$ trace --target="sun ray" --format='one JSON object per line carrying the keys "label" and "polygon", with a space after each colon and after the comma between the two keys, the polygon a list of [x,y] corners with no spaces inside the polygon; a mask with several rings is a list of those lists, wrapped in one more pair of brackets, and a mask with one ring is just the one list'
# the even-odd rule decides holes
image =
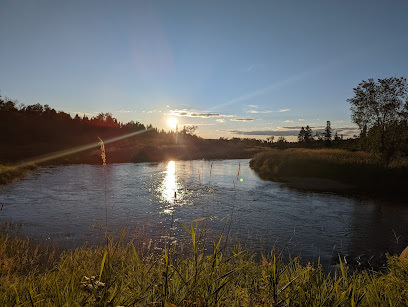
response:
{"label": "sun ray", "polygon": [[[80,146],[69,149],[64,150],[51,153],[46,155],[40,156],[30,160],[14,165],[14,167],[22,167],[34,164],[39,164],[51,160],[59,158],[76,153],[90,149],[101,146],[99,142],[95,142],[90,144]],[[106,140],[104,140],[104,143],[107,144],[121,140],[152,130],[153,128],[148,129],[134,132],[124,135]]]}

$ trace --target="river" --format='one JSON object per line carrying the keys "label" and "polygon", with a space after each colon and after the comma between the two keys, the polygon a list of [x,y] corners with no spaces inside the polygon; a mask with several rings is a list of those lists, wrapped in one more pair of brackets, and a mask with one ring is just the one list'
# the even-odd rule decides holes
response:
{"label": "river", "polygon": [[[230,242],[241,242],[243,246],[257,252],[268,252],[273,246],[293,256],[301,255],[303,261],[320,261],[325,267],[335,263],[338,255],[356,258],[361,254],[392,253],[401,251],[408,243],[408,207],[403,204],[341,196],[329,193],[316,193],[296,190],[279,183],[261,180],[250,167],[248,159],[239,160],[189,161],[172,161],[160,163],[108,164],[105,169],[97,165],[73,165],[41,168],[38,172],[31,174],[24,180],[0,187],[0,204],[5,204],[0,216],[0,221],[24,236],[48,240],[69,247],[100,242],[106,227],[106,208],[108,215],[108,232],[117,235],[121,229],[128,229],[128,234],[139,240],[152,239],[153,244],[158,247],[164,242],[170,240],[174,242],[187,240],[188,234],[182,225],[189,225],[192,220],[204,218],[207,222],[208,236],[213,239],[229,230]],[[106,185],[106,204],[105,199],[105,181]]]}

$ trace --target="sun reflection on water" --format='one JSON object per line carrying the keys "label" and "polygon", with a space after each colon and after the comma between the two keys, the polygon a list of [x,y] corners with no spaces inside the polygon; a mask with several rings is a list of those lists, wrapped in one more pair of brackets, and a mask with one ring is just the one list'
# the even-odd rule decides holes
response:
{"label": "sun reflection on water", "polygon": [[183,192],[182,186],[178,179],[176,172],[176,168],[175,161],[169,161],[166,167],[165,176],[161,185],[160,189],[162,198],[164,202],[164,207],[162,213],[167,214],[172,214],[174,210],[175,205],[181,201],[182,201],[184,193]]}

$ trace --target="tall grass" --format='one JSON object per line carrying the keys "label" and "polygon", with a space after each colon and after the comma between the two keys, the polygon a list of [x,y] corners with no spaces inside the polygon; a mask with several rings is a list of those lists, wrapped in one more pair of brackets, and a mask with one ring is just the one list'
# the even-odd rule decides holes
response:
{"label": "tall grass", "polygon": [[3,165],[0,164],[0,185],[4,185],[9,184],[15,181],[20,179],[24,179],[30,172],[34,171],[39,168],[38,167],[34,165],[30,165],[22,167],[9,166]]}
{"label": "tall grass", "polygon": [[100,146],[102,163],[103,167],[104,185],[104,190],[105,210],[105,233],[107,245],[108,245],[108,215],[107,196],[107,192],[106,173],[106,153],[104,144],[102,139],[98,137]]}
{"label": "tall grass", "polygon": [[24,239],[11,239],[4,235],[0,236],[0,306],[7,306],[406,306],[408,302],[408,263],[396,257],[388,257],[388,270],[385,274],[367,271],[356,273],[350,273],[341,261],[339,271],[333,274],[325,274],[319,265],[301,265],[297,257],[285,262],[281,254],[274,251],[257,261],[252,253],[241,250],[239,246],[228,250],[220,250],[221,238],[213,244],[212,252],[206,253],[200,240],[203,224],[195,223],[186,227],[191,236],[190,249],[181,251],[177,246],[167,247],[160,253],[152,253],[146,249],[136,249],[134,242],[124,242],[120,237],[116,242],[110,239],[108,247],[81,248],[55,256],[52,249],[39,249]]}
{"label": "tall grass", "polygon": [[288,149],[286,150],[275,150],[255,155],[249,164],[262,178],[279,181],[287,177],[314,177],[332,179],[352,185],[357,191],[372,192],[382,194],[393,193],[397,193],[405,190],[408,183],[408,158],[401,158],[395,161],[391,165],[386,167],[382,164],[379,156],[365,152],[353,152],[337,149]]}

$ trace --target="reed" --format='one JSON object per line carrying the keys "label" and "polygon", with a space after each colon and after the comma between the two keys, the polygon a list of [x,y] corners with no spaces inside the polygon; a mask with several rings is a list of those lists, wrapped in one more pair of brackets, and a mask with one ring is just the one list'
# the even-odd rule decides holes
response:
{"label": "reed", "polygon": [[213,245],[211,253],[205,252],[200,235],[203,231],[204,222],[195,221],[185,228],[191,234],[190,249],[181,251],[178,246],[166,247],[162,252],[152,253],[144,249],[136,249],[134,242],[124,242],[123,236],[116,241],[110,240],[108,247],[79,248],[73,251],[52,256],[53,249],[38,249],[26,239],[11,239],[4,235],[0,236],[0,306],[7,306],[165,306],[389,306],[406,306],[408,302],[408,269],[407,262],[394,256],[388,258],[388,270],[385,274],[368,271],[351,273],[341,261],[339,271],[333,274],[325,274],[320,265],[301,265],[298,257],[285,262],[281,253],[274,251],[258,259],[250,252],[241,250],[239,246],[226,250],[221,250],[221,237]]}
{"label": "reed", "polygon": [[24,179],[29,173],[34,171],[38,169],[39,168],[35,165],[29,165],[21,167],[11,166],[1,165],[0,163],[0,185],[5,185],[21,179]]}
{"label": "reed", "polygon": [[108,246],[108,216],[107,197],[107,192],[106,173],[106,153],[104,144],[102,139],[98,137],[100,146],[102,163],[103,167],[104,183],[105,211],[105,229],[106,243]]}
{"label": "reed", "polygon": [[336,180],[353,186],[356,191],[363,192],[374,192],[378,194],[397,194],[405,189],[408,183],[408,159],[401,157],[388,166],[383,165],[379,156],[365,152],[353,152],[337,149],[289,149],[285,150],[273,150],[255,155],[249,164],[262,178],[277,181],[283,180],[288,177],[315,177]]}

